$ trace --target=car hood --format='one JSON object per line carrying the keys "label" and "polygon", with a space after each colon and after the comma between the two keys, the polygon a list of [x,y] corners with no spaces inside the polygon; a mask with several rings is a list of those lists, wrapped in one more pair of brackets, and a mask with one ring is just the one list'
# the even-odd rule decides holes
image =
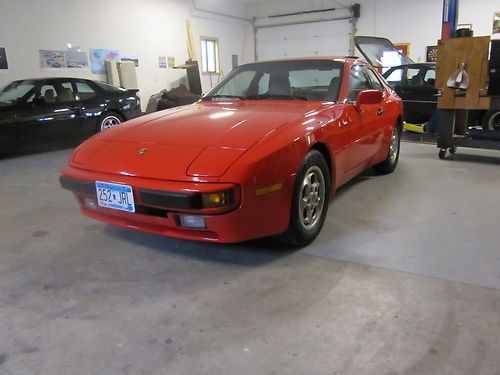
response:
{"label": "car hood", "polygon": [[380,68],[386,68],[403,65],[414,64],[415,62],[407,56],[401,53],[393,44],[389,39],[377,37],[365,36],[356,36],[354,39],[356,46],[370,64],[375,67]]}
{"label": "car hood", "polygon": [[280,101],[235,101],[233,102],[201,102],[191,105],[160,112],[132,120],[118,127],[99,134],[87,141],[76,150],[72,159],[72,164],[77,167],[108,173],[182,181],[197,176],[219,177],[245,152],[261,139],[269,135],[279,128],[324,105],[318,102]]}

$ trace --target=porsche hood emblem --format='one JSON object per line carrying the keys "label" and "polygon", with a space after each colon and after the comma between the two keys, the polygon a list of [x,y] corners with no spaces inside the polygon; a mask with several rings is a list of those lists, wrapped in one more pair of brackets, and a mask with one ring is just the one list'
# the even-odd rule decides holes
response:
{"label": "porsche hood emblem", "polygon": [[148,152],[148,148],[140,148],[142,149],[138,150],[138,154],[142,156],[143,155],[147,152]]}

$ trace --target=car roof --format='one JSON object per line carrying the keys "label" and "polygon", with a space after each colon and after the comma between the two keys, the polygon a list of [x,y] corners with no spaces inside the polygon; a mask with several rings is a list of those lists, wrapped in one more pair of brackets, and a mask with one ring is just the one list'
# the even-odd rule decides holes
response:
{"label": "car roof", "polygon": [[37,82],[52,82],[67,81],[80,80],[93,81],[93,80],[85,78],[73,77],[48,77],[44,78],[39,78],[19,79],[14,81],[17,82],[28,81]]}
{"label": "car roof", "polygon": [[365,60],[360,58],[356,56],[310,56],[306,57],[294,57],[274,59],[264,60],[256,62],[252,62],[245,64],[241,65],[247,65],[265,63],[275,62],[306,61],[333,61],[351,64],[355,62],[359,62],[369,65]]}

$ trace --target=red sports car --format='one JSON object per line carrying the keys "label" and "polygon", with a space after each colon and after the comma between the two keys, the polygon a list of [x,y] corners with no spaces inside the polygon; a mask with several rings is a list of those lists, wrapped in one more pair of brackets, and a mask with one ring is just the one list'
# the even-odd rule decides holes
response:
{"label": "red sports car", "polygon": [[402,118],[402,101],[379,74],[363,61],[351,58],[313,58],[254,63],[237,67],[197,103],[160,112],[136,119],[92,137],[76,149],[67,167],[62,169],[61,186],[74,192],[83,214],[114,225],[177,238],[218,242],[235,242],[275,235],[297,246],[303,246],[313,241],[323,226],[330,198],[338,187],[371,165],[379,173],[392,173],[398,161]]}

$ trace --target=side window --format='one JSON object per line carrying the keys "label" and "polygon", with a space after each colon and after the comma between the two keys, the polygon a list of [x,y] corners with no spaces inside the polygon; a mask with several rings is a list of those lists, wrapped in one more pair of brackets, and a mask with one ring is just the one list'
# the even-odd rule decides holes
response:
{"label": "side window", "polygon": [[424,71],[421,70],[416,68],[409,68],[407,69],[406,80],[406,84],[412,86],[421,86],[425,83],[423,77]]}
{"label": "side window", "polygon": [[78,100],[84,100],[92,98],[96,96],[96,92],[95,91],[88,83],[84,82],[76,82],[76,85]]}
{"label": "side window", "polygon": [[427,85],[434,86],[435,82],[436,72],[434,69],[430,69],[426,71],[425,75],[424,80]]}
{"label": "side window", "polygon": [[54,103],[59,100],[58,99],[58,95],[56,90],[54,86],[53,85],[45,84],[40,87],[37,91],[38,91],[36,95],[27,101],[31,101],[36,98],[39,98],[43,100],[47,103]]}
{"label": "side window", "polygon": [[58,102],[70,102],[75,101],[75,96],[71,82],[62,82],[61,85],[60,92],[57,99]]}
{"label": "side window", "polygon": [[397,68],[392,71],[386,79],[387,83],[393,86],[398,85],[400,85],[403,78],[403,69],[401,68]]}
{"label": "side window", "polygon": [[349,83],[348,100],[355,101],[359,93],[363,90],[372,89],[371,85],[366,74],[366,70],[363,66],[355,65],[351,67],[349,78]]}
{"label": "side window", "polygon": [[384,92],[384,87],[380,81],[377,75],[369,68],[367,68],[366,71],[370,79],[372,86],[373,89],[378,90]]}

